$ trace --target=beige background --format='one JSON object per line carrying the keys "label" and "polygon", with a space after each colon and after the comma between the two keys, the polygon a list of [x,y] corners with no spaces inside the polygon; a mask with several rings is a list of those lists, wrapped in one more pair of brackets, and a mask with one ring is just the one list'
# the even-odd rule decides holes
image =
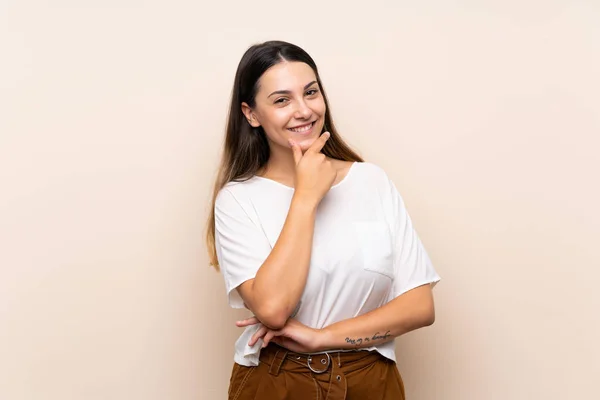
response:
{"label": "beige background", "polygon": [[600,238],[599,146],[600,142],[600,4],[596,1],[483,1],[426,2],[371,1],[353,6],[347,1],[258,2],[136,1],[55,1],[27,0],[0,3],[0,389],[1,400],[181,400],[225,398],[237,329],[232,325],[238,315],[228,309],[221,276],[207,267],[203,231],[212,179],[217,164],[234,70],[244,50],[254,42],[276,38],[300,44],[317,60],[342,135],[365,157],[386,169],[403,194],[417,228],[443,280],[435,289],[437,313],[436,325],[398,339],[399,364],[411,400],[598,399],[600,314],[598,242]]}

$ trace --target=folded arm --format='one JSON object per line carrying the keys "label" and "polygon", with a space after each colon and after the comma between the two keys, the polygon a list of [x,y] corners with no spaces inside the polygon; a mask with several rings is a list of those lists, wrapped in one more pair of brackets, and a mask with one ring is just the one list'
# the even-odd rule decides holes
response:
{"label": "folded arm", "polygon": [[[274,330],[264,326],[256,332],[247,344],[253,346],[262,338],[264,347],[271,341],[297,352],[317,352],[338,349],[357,349],[375,346],[392,340],[396,337],[417,329],[433,324],[435,317],[434,305],[431,285],[426,284],[408,291],[381,307],[360,316],[338,322],[321,329],[317,329],[306,326],[292,318],[288,320],[283,328]],[[243,327],[261,322],[256,316],[236,323],[238,327]]]}
{"label": "folded arm", "polygon": [[375,346],[392,340],[396,337],[417,329],[434,324],[435,317],[434,302],[430,285],[426,284],[411,290],[399,296],[381,307],[360,316],[344,320],[331,325],[321,330],[318,346],[321,350],[336,349],[355,349]]}

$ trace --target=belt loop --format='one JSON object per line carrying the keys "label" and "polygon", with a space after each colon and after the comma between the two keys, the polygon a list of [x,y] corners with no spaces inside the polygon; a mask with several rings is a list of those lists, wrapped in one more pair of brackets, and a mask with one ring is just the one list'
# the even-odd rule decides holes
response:
{"label": "belt loop", "polygon": [[273,375],[277,376],[288,352],[286,349],[282,348],[278,348],[272,360],[271,365],[269,369],[269,373]]}

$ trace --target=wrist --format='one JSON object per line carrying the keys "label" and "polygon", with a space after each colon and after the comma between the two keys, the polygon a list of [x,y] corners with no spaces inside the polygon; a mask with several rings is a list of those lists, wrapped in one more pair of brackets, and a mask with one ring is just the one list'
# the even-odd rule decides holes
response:
{"label": "wrist", "polygon": [[293,195],[291,207],[298,209],[311,214],[315,213],[318,206],[319,202],[314,200],[311,196],[305,195],[297,192]]}
{"label": "wrist", "polygon": [[326,328],[318,329],[317,344],[317,351],[323,351],[335,348],[333,341],[333,335],[330,330]]}

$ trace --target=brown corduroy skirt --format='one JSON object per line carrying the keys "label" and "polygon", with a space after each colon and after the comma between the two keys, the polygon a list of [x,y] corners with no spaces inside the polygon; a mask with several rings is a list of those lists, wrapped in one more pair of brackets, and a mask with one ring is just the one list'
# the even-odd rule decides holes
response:
{"label": "brown corduroy skirt", "polygon": [[331,352],[309,355],[292,352],[272,343],[261,351],[259,366],[247,367],[234,363],[229,390],[229,400],[364,400],[404,400],[405,396],[403,383],[395,362],[374,351]]}

